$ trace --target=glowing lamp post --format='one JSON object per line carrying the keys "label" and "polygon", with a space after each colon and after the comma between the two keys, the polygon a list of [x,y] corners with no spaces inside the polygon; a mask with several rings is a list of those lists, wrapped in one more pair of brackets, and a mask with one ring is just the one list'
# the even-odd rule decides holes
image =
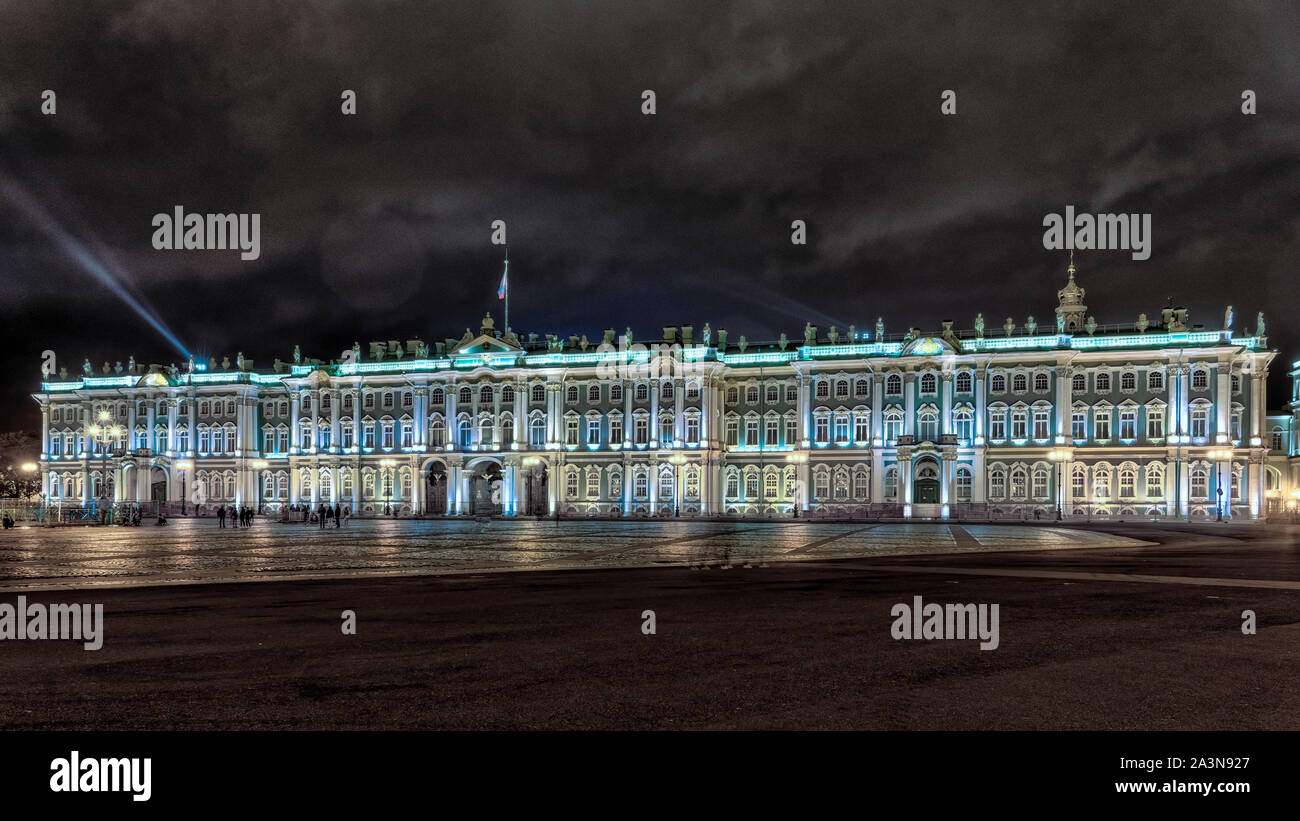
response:
{"label": "glowing lamp post", "polygon": [[257,510],[258,514],[262,513],[264,498],[263,500],[264,477],[260,473],[268,467],[267,460],[257,459],[252,461],[252,467],[259,472],[256,477],[258,492],[258,505]]}
{"label": "glowing lamp post", "polygon": [[99,496],[106,496],[107,464],[108,449],[110,442],[118,440],[122,437],[122,430],[120,426],[106,424],[111,418],[107,411],[100,411],[98,415],[99,424],[92,425],[87,428],[87,434],[100,446],[101,454],[101,464],[100,493],[96,495],[97,508]]}
{"label": "glowing lamp post", "polygon": [[[800,452],[794,452],[786,455],[785,462],[793,464],[802,464],[808,462],[808,454]],[[796,498],[793,504],[793,518],[797,519],[799,511],[800,499]],[[802,486],[799,482],[796,482],[796,489]],[[806,487],[803,491],[806,492]]]}
{"label": "glowing lamp post", "polygon": [[1069,460],[1072,456],[1072,451],[1065,449],[1049,451],[1048,457],[1054,464],[1056,468],[1055,474],[1057,495],[1056,520],[1061,521],[1063,517],[1063,471],[1062,473],[1063,462]]}
{"label": "glowing lamp post", "polygon": [[193,467],[193,462],[189,460],[181,460],[176,462],[174,466],[181,472],[182,484],[182,516],[186,515],[186,503],[187,499],[186,480],[186,475]]}
{"label": "glowing lamp post", "polygon": [[675,466],[674,474],[674,517],[680,517],[680,497],[682,492],[681,473],[681,466],[687,462],[685,455],[674,453],[667,460]]}
{"label": "glowing lamp post", "polygon": [[1231,449],[1216,449],[1208,452],[1207,457],[1216,463],[1216,482],[1217,510],[1217,521],[1223,522],[1223,497],[1222,464],[1225,460],[1230,464],[1234,454]]}
{"label": "glowing lamp post", "polygon": [[380,460],[380,464],[384,469],[383,477],[385,494],[385,506],[384,515],[391,515],[391,506],[390,501],[391,497],[390,488],[391,487],[392,469],[396,464],[396,460],[389,458]]}

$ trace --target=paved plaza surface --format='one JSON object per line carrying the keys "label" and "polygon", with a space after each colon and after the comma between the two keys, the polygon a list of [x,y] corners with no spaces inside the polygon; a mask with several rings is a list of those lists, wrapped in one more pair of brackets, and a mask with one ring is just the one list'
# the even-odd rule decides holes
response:
{"label": "paved plaza surface", "polygon": [[320,528],[316,525],[260,522],[250,528],[219,528],[215,519],[173,519],[168,526],[24,528],[9,532],[0,543],[0,590],[208,583],[233,581],[371,577],[540,570],[762,563],[837,558],[1138,545],[1144,543],[1128,536],[1078,529],[975,524],[970,525],[711,521],[664,521],[352,520],[347,528]]}
{"label": "paved plaza surface", "polygon": [[[9,531],[2,542],[6,600],[102,602],[106,611],[104,647],[92,652],[71,641],[0,642],[0,726],[19,729],[425,728],[478,729],[866,728],[874,729],[1300,729],[1300,552],[1293,527],[1108,525],[1100,528],[708,522],[616,523],[374,522],[326,536],[299,526],[218,533],[205,521],[158,528]],[[972,641],[898,641],[891,638],[892,607],[917,595],[930,602],[999,604],[1000,645],[987,652]],[[142,572],[176,574],[165,586],[121,587]],[[302,579],[291,574],[321,572],[330,561],[357,578]],[[232,583],[231,566],[276,583]],[[357,635],[339,630],[344,609],[356,613]],[[1257,615],[1257,634],[1242,635],[1242,611]],[[656,611],[656,634],[641,632],[643,611]],[[86,577],[101,586],[58,590],[56,582],[79,584]],[[518,564],[534,572],[495,572]]]}

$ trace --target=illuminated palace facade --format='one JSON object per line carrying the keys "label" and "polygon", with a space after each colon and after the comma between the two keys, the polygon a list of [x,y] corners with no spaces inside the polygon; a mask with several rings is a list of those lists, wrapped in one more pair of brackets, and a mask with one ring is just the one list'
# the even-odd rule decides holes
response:
{"label": "illuminated palace facade", "polygon": [[255,506],[340,504],[361,515],[495,515],[977,518],[1134,517],[1257,518],[1264,515],[1271,430],[1266,435],[1265,382],[1271,358],[1262,327],[1236,333],[1229,309],[1219,330],[1189,325],[1185,309],[1165,308],[1160,321],[1100,327],[1088,313],[1072,263],[1054,315],[1044,328],[1030,318],[985,330],[982,314],[972,330],[886,335],[881,321],[870,331],[805,328],[802,339],[753,344],[720,330],[672,327],[651,343],[607,329],[601,341],[499,332],[486,316],[479,333],[429,346],[418,340],[359,345],[330,361],[300,357],[260,370],[240,355],[236,362],[138,367],[51,379],[41,385],[44,494],[50,503],[88,505],[102,500]]}

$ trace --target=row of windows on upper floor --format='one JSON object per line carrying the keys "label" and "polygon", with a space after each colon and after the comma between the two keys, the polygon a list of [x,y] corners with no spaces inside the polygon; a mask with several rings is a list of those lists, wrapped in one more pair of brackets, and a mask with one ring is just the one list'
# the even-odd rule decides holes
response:
{"label": "row of windows on upper floor", "polygon": [[[993,374],[989,377],[990,393],[1027,393],[1031,386],[1035,393],[1049,394],[1051,382],[1048,371],[1031,373]],[[51,409],[51,422],[83,422],[98,419],[102,410],[118,421],[127,419],[127,402],[115,403],[92,403],[91,407],[55,404]],[[870,396],[870,384],[866,378],[849,379],[819,378],[814,381],[814,398],[865,398]],[[785,382],[763,386],[749,385],[743,388],[744,403],[752,405],[784,401],[793,404],[798,401],[798,384]],[[365,410],[413,407],[413,393],[409,391],[367,391],[362,394],[362,406]],[[236,415],[236,402],[234,398],[197,399],[198,414],[203,417]],[[475,389],[465,385],[456,392],[459,404],[470,405],[476,397],[480,404],[494,404],[499,393],[494,385],[484,384]],[[602,382],[590,382],[583,388],[570,384],[565,391],[565,404],[576,405],[584,395],[588,404],[602,401]],[[958,395],[973,393],[974,373],[964,369],[955,373],[954,388]],[[939,376],[934,372],[922,373],[917,388],[921,395],[938,395]],[[267,416],[289,416],[291,403],[286,399],[265,401],[262,407]],[[1112,390],[1112,373],[1106,369],[1093,373],[1093,392],[1105,394]],[[1127,369],[1118,374],[1118,387],[1121,392],[1136,392],[1138,381],[1137,370]],[[903,396],[903,378],[893,372],[884,379],[885,397]],[[1158,392],[1165,390],[1165,372],[1153,368],[1146,373],[1147,391]],[[1192,390],[1209,390],[1209,369],[1193,368],[1190,381]],[[159,417],[167,414],[166,399],[138,403],[136,412],[144,414],[151,405]],[[608,401],[619,402],[625,400],[621,381],[608,384]],[[529,402],[545,403],[545,386],[537,382],[529,388]],[[640,381],[633,386],[634,401],[649,401],[650,385]],[[1072,375],[1072,392],[1087,393],[1087,377],[1083,372]],[[726,389],[726,405],[741,404],[742,387],[732,385]],[[672,379],[660,382],[659,399],[673,400],[675,388]],[[444,389],[435,387],[430,390],[429,405],[436,407],[446,404]],[[501,403],[514,403],[514,385],[500,385],[499,395]],[[697,400],[700,394],[699,382],[687,381],[684,393],[687,400]],[[343,392],[340,408],[346,413],[354,410],[353,393]],[[310,413],[314,406],[311,392],[302,393],[301,410]],[[332,396],[327,392],[320,397],[320,411],[332,411]],[[1241,376],[1231,374],[1231,393],[1241,393]],[[183,398],[178,402],[177,415],[187,416],[190,403]]]}
{"label": "row of windows on upper floor", "polygon": [[[1166,407],[1160,404],[1114,406],[1103,404],[1091,407],[1077,404],[1071,411],[1070,438],[1075,442],[1137,442],[1140,430],[1148,442],[1161,442],[1166,437]],[[583,418],[570,411],[563,422],[563,444],[589,446],[650,443],[651,421],[647,413],[636,413],[626,441],[623,414],[615,410],[606,418],[592,410]],[[742,418],[733,412],[724,417],[724,443],[729,446],[794,448],[800,443],[798,419],[791,411],[782,416],[771,411],[762,421],[754,412]],[[1009,407],[996,404],[988,409],[987,437],[992,442],[1047,442],[1053,435],[1054,408],[1044,401],[1041,405]],[[864,446],[872,440],[870,410],[834,411],[820,409],[812,413],[811,441],[818,445]],[[916,412],[915,440],[939,442],[941,432],[954,435],[960,444],[969,445],[973,439],[975,413],[968,407],[955,409],[949,429],[941,431],[940,411],[930,406]],[[414,445],[414,423],[408,415],[399,419],[361,420],[360,445],[365,448],[408,448]],[[498,420],[484,412],[476,422],[464,414],[454,427],[461,447],[514,440],[514,418],[507,413]],[[197,426],[197,449],[202,453],[235,452],[238,427],[229,422],[222,426]],[[333,433],[329,422],[313,426],[310,420],[300,420],[292,447],[331,448]],[[70,431],[50,433],[50,455],[75,455],[91,451],[85,433]],[[1199,399],[1189,407],[1189,433],[1193,440],[1208,439],[1212,431],[1212,405]],[[282,453],[290,451],[291,428],[284,424],[262,426],[263,448],[268,452]],[[895,445],[904,432],[904,414],[895,406],[882,413],[882,438],[886,444]],[[135,429],[131,447],[167,451],[167,427],[157,426],[152,443],[145,427]],[[529,445],[540,448],[546,444],[547,426],[545,416],[537,412],[529,422]],[[448,438],[442,415],[434,413],[429,419],[427,444],[442,447]],[[701,424],[699,412],[687,412],[683,421],[683,440],[687,445],[699,443]],[[661,413],[657,441],[668,447],[678,437],[675,416]],[[1235,403],[1229,411],[1229,438],[1241,440],[1245,408]],[[354,422],[348,417],[340,421],[339,445],[346,449],[357,445]],[[188,452],[190,433],[184,426],[176,432],[176,449]],[[1280,450],[1279,434],[1275,431],[1273,447]]]}

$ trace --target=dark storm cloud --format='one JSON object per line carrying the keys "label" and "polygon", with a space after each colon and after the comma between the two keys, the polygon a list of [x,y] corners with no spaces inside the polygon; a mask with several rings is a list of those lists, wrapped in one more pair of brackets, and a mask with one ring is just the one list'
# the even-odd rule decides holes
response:
{"label": "dark storm cloud", "polygon": [[[501,253],[487,244],[491,220],[506,219],[511,242],[512,324],[521,331],[591,333],[627,325],[649,337],[663,324],[706,320],[752,338],[799,334],[804,321],[868,327],[881,315],[891,331],[1009,315],[1049,322],[1065,259],[1042,248],[1042,216],[1064,209],[1152,213],[1156,242],[1147,263],[1113,251],[1080,255],[1080,277],[1099,322],[1131,322],[1140,310],[1154,315],[1169,295],[1191,307],[1194,321],[1216,323],[1230,302],[1245,325],[1267,306],[1271,340],[1289,363],[1297,303],[1291,285],[1300,201],[1299,15],[1291,5],[1184,3],[1149,9],[1128,4],[958,3],[344,3],[241,5],[155,2],[0,7],[0,172],[22,182],[76,235],[101,245],[188,346],[204,355],[287,356],[296,342],[317,357],[372,338],[458,336],[496,302]],[[4,365],[34,383],[38,351],[53,346],[72,370],[82,360],[174,357],[168,346],[6,203],[0,203],[0,269],[4,277],[3,318],[13,334]],[[159,252],[150,247],[150,216],[180,203],[190,210],[262,214],[262,258],[242,263],[234,252]],[[789,244],[791,220],[808,221],[810,246]],[[958,91],[958,116],[939,116],[940,91]],[[38,114],[43,88],[59,92],[57,117]],[[339,115],[342,89],[358,91],[358,116]],[[1259,115],[1239,114],[1242,89],[1258,92]],[[640,93],[657,91],[658,115],[641,116]],[[6,407],[24,407],[16,384]]]}

